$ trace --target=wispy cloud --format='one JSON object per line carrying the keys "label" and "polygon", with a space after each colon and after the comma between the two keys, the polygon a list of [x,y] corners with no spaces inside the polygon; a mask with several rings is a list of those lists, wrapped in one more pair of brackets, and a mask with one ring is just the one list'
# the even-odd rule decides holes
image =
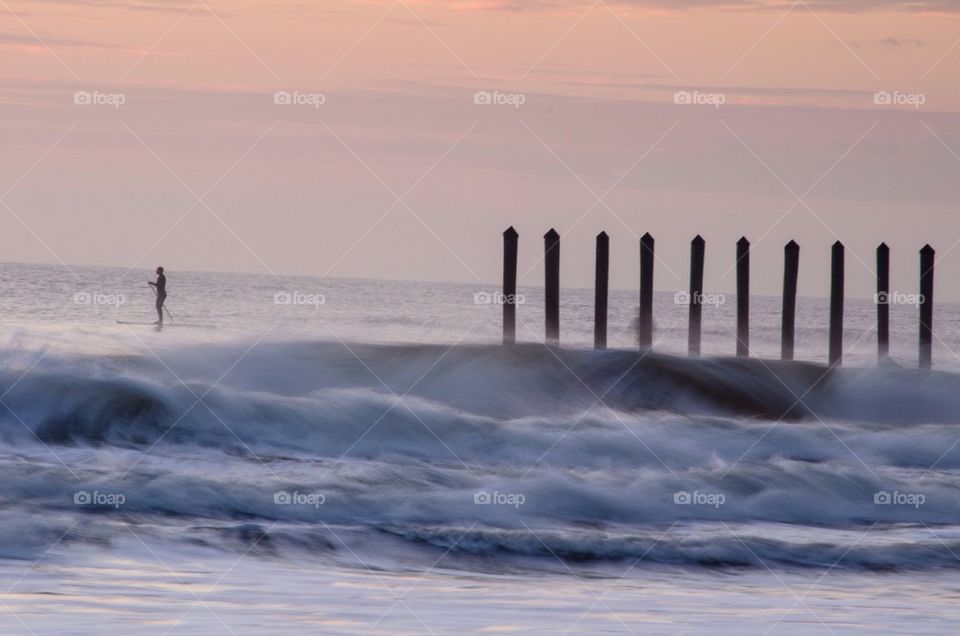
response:
{"label": "wispy cloud", "polygon": [[57,5],[90,8],[123,8],[137,10],[172,12],[183,12],[193,3],[186,0],[168,0],[164,2],[149,0],[29,0],[29,4],[37,6],[50,5]]}
{"label": "wispy cloud", "polygon": [[905,48],[918,48],[926,46],[926,41],[915,38],[906,38],[886,37],[881,39],[866,41],[853,41],[847,43],[853,48],[878,48],[886,50],[899,50]]}
{"label": "wispy cloud", "polygon": [[[279,13],[293,15],[333,18],[342,17],[348,13],[346,9],[318,6],[312,3],[293,0],[277,0],[273,2],[239,3],[228,0],[202,0],[196,4],[193,0],[26,0],[20,4],[36,7],[48,6],[69,7],[80,9],[123,9],[135,11],[181,14],[193,8],[191,14],[199,16],[209,15],[208,7],[214,11],[221,17],[236,17],[245,12],[249,14]],[[18,15],[27,15],[23,10],[17,10]]]}
{"label": "wispy cloud", "polygon": [[109,44],[81,39],[63,38],[40,33],[36,36],[29,34],[21,34],[5,32],[0,32],[0,46],[11,46],[21,48],[29,48],[44,47],[42,45],[77,48],[106,49],[113,49],[122,48]]}
{"label": "wispy cloud", "polygon": [[[960,0],[806,0],[805,4],[814,11],[851,13],[884,12],[915,13],[960,13]],[[610,6],[631,7],[661,11],[673,11],[680,12],[693,9],[713,9],[729,11],[759,12],[766,11],[784,11],[794,3],[789,0],[606,0]],[[583,2],[576,0],[475,0],[456,4],[458,9],[498,11],[538,11],[582,8]],[[426,0],[423,4],[450,4],[445,2]]]}

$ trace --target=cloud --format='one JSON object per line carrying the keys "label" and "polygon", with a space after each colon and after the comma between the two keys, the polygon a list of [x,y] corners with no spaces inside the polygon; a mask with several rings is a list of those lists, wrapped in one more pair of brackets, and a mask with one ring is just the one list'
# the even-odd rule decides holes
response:
{"label": "cloud", "polygon": [[[192,0],[28,0],[24,4],[39,6],[71,7],[79,9],[119,9],[135,11],[183,14],[188,13],[192,16],[210,16],[212,11],[221,18],[239,16],[243,13],[253,14],[252,8],[257,14],[268,13],[279,13],[290,15],[328,18],[333,18],[347,14],[345,10],[315,6],[309,2],[301,2],[297,0],[277,0],[273,2],[262,1],[255,4],[249,3],[245,6],[230,0],[205,0],[199,3]],[[18,9],[17,14],[21,16],[28,15]]]}
{"label": "cloud", "polygon": [[712,92],[749,97],[788,97],[803,98],[836,97],[856,98],[872,96],[874,91],[866,90],[831,88],[801,87],[767,86],[693,85],[686,86],[673,83],[655,83],[641,82],[635,83],[608,81],[588,81],[568,80],[559,83],[566,85],[574,86],[614,88],[674,92],[679,90]]}
{"label": "cloud", "polygon": [[[0,32],[0,48],[4,47],[32,51],[40,50],[46,48],[68,48],[120,52],[138,55],[142,54],[142,49],[127,47],[121,45],[82,39],[53,36],[42,32],[35,34],[23,34],[4,32]],[[176,54],[160,51],[152,51],[152,55],[159,55],[170,56]]]}
{"label": "cloud", "polygon": [[46,5],[56,5],[91,8],[124,8],[138,10],[173,12],[182,12],[189,8],[192,3],[185,0],[168,0],[164,2],[158,2],[151,0],[132,0],[128,1],[120,0],[30,0],[29,4],[41,6]]}
{"label": "cloud", "polygon": [[[885,12],[906,13],[960,13],[960,0],[806,0],[799,8],[804,5],[813,11],[851,13]],[[749,12],[786,11],[797,3],[790,0],[608,0],[609,6],[680,12],[689,10],[706,9]],[[584,3],[574,0],[477,0],[459,4],[458,8],[495,11],[543,11],[569,9],[582,9]]]}
{"label": "cloud", "polygon": [[915,47],[917,48],[926,46],[926,41],[915,38],[904,38],[887,37],[876,40],[868,41],[853,41],[848,44],[853,48],[881,48],[887,50],[895,50],[910,47]]}
{"label": "cloud", "polygon": [[[916,13],[955,13],[960,12],[960,0],[808,0],[805,4],[815,11],[824,11],[854,13],[881,12]],[[774,3],[784,7],[789,6],[789,2]]]}
{"label": "cloud", "polygon": [[29,34],[20,34],[4,32],[0,32],[0,46],[8,46],[28,48],[42,47],[43,45],[78,48],[112,49],[117,48],[111,45],[81,39],[63,38],[41,34],[36,36]]}
{"label": "cloud", "polygon": [[77,47],[89,47],[100,46],[94,43],[80,40],[54,38],[46,36],[35,37],[32,35],[25,35],[0,32],[0,45],[39,45],[41,40],[49,44],[53,45]]}

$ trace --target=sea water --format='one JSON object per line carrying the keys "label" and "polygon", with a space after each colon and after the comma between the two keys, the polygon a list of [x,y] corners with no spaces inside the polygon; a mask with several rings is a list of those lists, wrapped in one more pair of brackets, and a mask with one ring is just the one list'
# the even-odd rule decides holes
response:
{"label": "sea water", "polygon": [[751,352],[758,360],[735,361],[735,298],[718,295],[704,309],[703,360],[686,359],[686,306],[670,292],[656,294],[654,352],[635,350],[636,293],[611,291],[609,352],[592,352],[592,291],[561,290],[561,349],[543,348],[543,291],[521,287],[517,348],[502,349],[496,286],[168,272],[168,320],[157,330],[147,270],[0,265],[0,484],[0,609],[2,633],[705,633],[953,633],[957,626],[960,554],[960,310],[945,303],[935,307],[934,373],[916,372],[917,307],[891,304],[892,363],[877,369],[874,302],[847,299],[844,369],[825,372],[828,301],[799,299],[796,359],[813,364],[780,365],[779,299],[751,298]]}

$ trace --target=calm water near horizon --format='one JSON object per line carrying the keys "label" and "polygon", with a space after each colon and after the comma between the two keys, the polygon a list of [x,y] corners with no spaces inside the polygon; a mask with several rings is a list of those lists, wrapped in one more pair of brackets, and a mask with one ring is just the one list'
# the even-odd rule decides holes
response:
{"label": "calm water near horizon", "polygon": [[[327,279],[300,276],[170,271],[168,306],[177,322],[195,329],[187,334],[178,326],[178,337],[234,338],[265,333],[278,337],[306,335],[322,339],[368,342],[499,342],[501,335],[501,308],[492,301],[500,289],[494,284]],[[124,334],[130,330],[116,321],[155,321],[152,293],[145,283],[154,275],[147,269],[0,264],[0,288],[6,301],[0,308],[0,321],[9,326],[53,328],[69,326],[73,332],[94,336],[108,329]],[[876,306],[871,299],[847,298],[845,305],[845,359],[852,365],[870,366],[876,363]],[[799,296],[797,306],[796,359],[826,363],[829,299]],[[561,290],[561,345],[572,347],[593,347],[593,289],[565,288]],[[719,302],[703,308],[703,355],[731,355],[735,352],[736,294],[708,293]],[[685,355],[687,344],[687,306],[675,302],[676,292],[661,291],[654,294],[655,350]],[[780,358],[780,297],[755,295],[751,300],[751,353],[764,358]],[[960,371],[960,305],[936,302],[934,320],[934,361],[937,368]],[[904,366],[917,366],[918,309],[908,303],[891,303],[891,358]],[[636,342],[637,293],[630,290],[610,290],[609,346],[632,349]],[[518,341],[543,342],[543,290],[539,287],[520,287],[523,304],[518,307]]]}

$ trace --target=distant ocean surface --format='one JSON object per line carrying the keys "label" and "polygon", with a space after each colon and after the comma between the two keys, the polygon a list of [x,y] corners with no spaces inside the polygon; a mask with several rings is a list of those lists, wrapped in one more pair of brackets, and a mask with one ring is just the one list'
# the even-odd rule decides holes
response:
{"label": "distant ocean surface", "polygon": [[0,264],[0,575],[3,634],[142,633],[509,634],[608,633],[956,633],[960,609],[960,307],[936,304],[933,373],[917,372],[917,307],[891,305],[892,364],[877,368],[874,303],[866,299],[846,300],[845,368],[826,374],[827,300],[799,299],[796,359],[812,364],[780,364],[780,299],[751,298],[751,352],[761,360],[735,360],[735,296],[704,307],[703,360],[686,358],[687,309],[666,292],[655,295],[654,352],[636,351],[636,292],[611,291],[609,352],[593,352],[593,290],[561,290],[561,349],[543,348],[543,290],[522,287],[517,348],[502,348],[496,286],[168,272],[170,319],[157,331],[149,270]]}

